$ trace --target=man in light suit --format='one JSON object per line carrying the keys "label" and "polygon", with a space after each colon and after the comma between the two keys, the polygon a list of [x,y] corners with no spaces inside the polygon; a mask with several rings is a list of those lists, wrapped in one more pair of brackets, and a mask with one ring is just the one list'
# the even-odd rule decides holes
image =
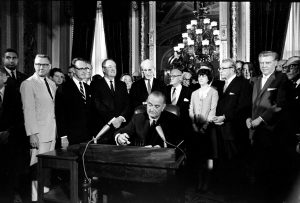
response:
{"label": "man in light suit", "polygon": [[147,59],[141,62],[141,69],[144,75],[144,78],[140,79],[133,83],[130,92],[131,107],[132,109],[130,110],[133,110],[138,106],[145,104],[149,94],[153,91],[161,91],[162,93],[166,95],[166,88],[165,84],[161,81],[155,78],[154,77],[154,66],[152,61],[148,59]]}
{"label": "man in light suit", "polygon": [[[56,125],[54,103],[55,96],[56,90],[56,86],[54,82],[47,78],[47,74],[50,72],[51,66],[50,57],[46,55],[41,54],[37,54],[35,58],[34,63],[35,73],[30,77],[26,80],[22,82],[20,89],[23,106],[23,109],[25,124],[26,135],[30,137],[31,152],[31,156],[30,165],[32,166],[37,163],[37,159],[36,155],[47,152],[53,150],[55,146],[56,132]],[[37,181],[32,181],[32,201],[37,201]]]}
{"label": "man in light suit", "polygon": [[285,171],[285,167],[283,164],[286,152],[286,131],[283,123],[285,119],[285,113],[287,105],[287,101],[289,90],[287,74],[275,71],[278,58],[278,53],[271,51],[264,51],[259,54],[259,62],[262,75],[255,78],[254,82],[252,98],[252,116],[246,120],[246,124],[249,129],[251,129],[251,136],[253,152],[253,164],[254,176],[260,185],[271,186],[271,195],[277,194],[273,189],[283,189],[286,187],[274,188],[275,186],[283,184],[282,179],[280,179],[281,173]]}

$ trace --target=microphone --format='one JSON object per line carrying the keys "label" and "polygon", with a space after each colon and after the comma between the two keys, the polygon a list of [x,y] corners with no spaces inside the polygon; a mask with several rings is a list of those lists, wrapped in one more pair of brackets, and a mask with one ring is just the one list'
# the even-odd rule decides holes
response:
{"label": "microphone", "polygon": [[155,128],[159,136],[160,136],[164,143],[164,147],[166,148],[167,146],[166,139],[164,135],[163,131],[160,125],[157,125]]}
{"label": "microphone", "polygon": [[183,139],[177,146],[169,142],[167,142],[162,129],[160,125],[157,125],[155,128],[159,136],[160,136],[164,143],[164,148],[167,148],[167,144],[168,144],[176,148],[177,149],[178,149],[183,153],[184,157],[185,158],[186,158],[186,154],[185,153],[179,146],[180,145],[183,143]]}
{"label": "microphone", "polygon": [[94,144],[96,144],[98,139],[103,135],[111,128],[111,124],[115,119],[115,117],[113,117],[108,123],[103,126],[103,127],[96,136],[97,137],[93,138],[94,142]]}

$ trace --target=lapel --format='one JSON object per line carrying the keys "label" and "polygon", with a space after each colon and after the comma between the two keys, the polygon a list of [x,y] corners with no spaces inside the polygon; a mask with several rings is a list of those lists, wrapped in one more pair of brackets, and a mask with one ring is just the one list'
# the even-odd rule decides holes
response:
{"label": "lapel", "polygon": [[257,98],[259,93],[260,93],[261,88],[261,84],[262,76],[259,76],[254,83],[253,89],[252,102],[254,103],[256,99]]}
{"label": "lapel", "polygon": [[[114,97],[114,95],[111,90],[109,86],[104,77],[102,79],[103,86],[109,94],[113,97]],[[115,94],[117,90],[117,86],[116,88],[117,84],[116,79],[115,82]]]}

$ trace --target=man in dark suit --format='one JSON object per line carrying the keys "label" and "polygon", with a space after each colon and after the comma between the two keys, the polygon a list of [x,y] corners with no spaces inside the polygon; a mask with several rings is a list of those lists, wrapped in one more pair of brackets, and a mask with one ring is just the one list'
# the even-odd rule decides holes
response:
{"label": "man in dark suit", "polygon": [[224,151],[222,156],[227,159],[232,159],[244,152],[249,147],[248,138],[248,132],[245,126],[244,122],[247,117],[251,112],[251,93],[252,89],[250,85],[246,80],[241,77],[237,77],[236,72],[235,62],[231,59],[224,59],[221,64],[221,66],[219,69],[221,78],[225,80],[223,91],[219,91],[219,98],[216,112],[216,116],[213,120],[218,127],[217,129],[220,135],[221,142],[220,144]]}
{"label": "man in dark suit", "polygon": [[191,95],[191,91],[189,88],[182,85],[182,72],[178,69],[173,69],[170,73],[170,85],[167,86],[167,95],[166,93],[167,104],[172,104],[178,106],[180,109],[180,116],[182,120],[190,118],[189,117],[189,113],[188,113]]}
{"label": "man in dark suit", "polygon": [[62,142],[62,147],[66,147],[69,143],[70,145],[77,144],[81,142],[88,141],[92,137],[90,132],[91,126],[91,97],[90,88],[84,81],[88,67],[86,61],[81,58],[77,58],[72,61],[74,64],[74,74],[72,79],[68,80],[59,87],[56,94],[55,105],[56,118],[57,122],[58,133],[59,137],[63,137]]}
{"label": "man in dark suit", "polygon": [[6,49],[3,55],[2,61],[3,61],[4,68],[6,72],[9,77],[7,81],[7,83],[15,83],[17,89],[19,88],[21,83],[26,79],[28,78],[28,76],[18,71],[17,72],[18,60],[18,53],[16,50],[9,48],[7,49]]}
{"label": "man in dark suit", "polygon": [[8,183],[10,201],[12,202],[21,201],[20,193],[25,183],[20,179],[24,180],[25,175],[28,170],[29,162],[29,143],[27,138],[25,134],[24,122],[21,99],[19,91],[16,88],[14,84],[4,84],[9,78],[5,69],[1,67],[0,70],[0,138],[1,162],[2,166],[1,169],[8,169],[7,174],[1,174],[1,179],[3,178],[2,175],[7,175],[8,173],[9,179]]}
{"label": "man in dark suit", "polygon": [[166,94],[166,88],[165,84],[161,81],[155,78],[154,77],[154,69],[153,62],[148,59],[145,59],[141,64],[141,69],[144,75],[144,78],[140,79],[132,84],[131,91],[130,89],[131,106],[132,110],[138,106],[145,104],[149,94],[153,91],[160,91],[165,94]]}
{"label": "man in dark suit", "polygon": [[[278,194],[272,189],[278,189],[282,191],[284,183],[281,177],[284,174],[279,174],[285,171],[284,161],[286,152],[286,132],[285,127],[283,124],[285,117],[284,117],[287,105],[287,100],[289,91],[288,86],[288,80],[286,74],[280,72],[276,72],[275,69],[277,64],[278,56],[276,52],[268,51],[264,51],[259,54],[259,58],[260,68],[262,75],[255,78],[254,82],[252,98],[252,116],[246,120],[246,125],[251,130],[253,154],[253,165],[254,175],[261,185],[273,186],[271,187],[270,195],[275,196]],[[278,186],[280,184],[280,188],[274,188],[274,186]]]}
{"label": "man in dark suit", "polygon": [[[154,91],[148,96],[147,103],[147,111],[143,113],[134,114],[130,122],[125,127],[118,130],[115,136],[115,140],[118,145],[131,145],[138,146],[161,147],[174,147],[174,145],[178,145],[180,142],[181,132],[180,127],[179,118],[171,113],[163,111],[166,105],[166,98],[162,93],[158,91]],[[159,134],[155,127],[160,126],[163,132],[162,134]]]}
{"label": "man in dark suit", "polygon": [[96,135],[102,127],[114,118],[112,122],[113,128],[104,136],[99,140],[101,143],[105,143],[114,144],[113,135],[114,131],[117,129],[129,119],[130,114],[129,97],[127,91],[126,84],[123,82],[115,79],[117,71],[116,67],[116,63],[111,59],[105,59],[102,64],[103,72],[105,77],[95,80],[93,80],[91,84],[92,98],[92,102],[94,110],[94,135]]}

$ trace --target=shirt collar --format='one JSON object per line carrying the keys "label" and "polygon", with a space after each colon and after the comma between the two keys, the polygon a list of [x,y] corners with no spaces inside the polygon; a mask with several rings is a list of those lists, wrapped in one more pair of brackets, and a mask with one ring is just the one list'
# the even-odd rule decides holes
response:
{"label": "shirt collar", "polygon": [[75,77],[72,78],[76,85],[79,86],[81,84],[78,82],[82,82],[84,81],[80,81]]}
{"label": "shirt collar", "polygon": [[[236,74],[232,75],[227,81],[227,85],[229,85],[236,76]],[[225,82],[226,82],[226,81],[225,80]]]}
{"label": "shirt collar", "polygon": [[5,86],[4,86],[0,89],[0,93],[1,99],[3,99],[5,88]]}
{"label": "shirt collar", "polygon": [[7,68],[4,66],[5,69],[9,74],[11,77],[11,71],[13,71],[13,72],[15,75],[16,78],[16,69],[12,70],[11,70]]}

